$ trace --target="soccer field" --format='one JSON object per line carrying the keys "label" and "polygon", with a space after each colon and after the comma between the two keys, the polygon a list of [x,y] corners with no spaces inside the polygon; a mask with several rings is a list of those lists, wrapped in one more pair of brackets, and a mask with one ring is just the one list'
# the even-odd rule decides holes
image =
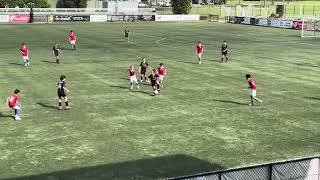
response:
{"label": "soccer field", "polygon": [[[300,39],[300,31],[217,23],[199,22],[201,23],[131,23],[20,25],[1,25],[0,64],[1,87],[0,126],[0,179],[26,179],[30,175],[29,179],[50,180],[63,179],[69,180],[93,179],[157,179],[268,162],[316,155],[320,155],[320,110],[319,78],[320,70],[319,39]],[[157,67],[159,63],[163,62],[167,70],[164,87],[159,95],[153,96],[151,86],[143,83],[140,90],[130,90],[127,74],[128,67],[133,63],[137,69],[142,56],[150,60],[151,67]],[[57,84],[60,74],[67,75],[71,111],[58,111]],[[17,122],[12,119],[12,112],[5,105],[5,100],[15,88],[21,89],[22,121]],[[245,73],[251,73],[257,85],[257,96],[265,101],[263,106],[249,106],[249,93],[245,77]],[[26,42],[30,51],[31,67],[23,67],[19,49],[21,42]],[[225,40],[229,42],[230,59],[228,63],[219,64],[221,44]],[[72,29],[77,34],[78,48],[74,53],[67,44],[68,32]],[[51,51],[54,41],[59,41],[62,51],[61,64],[57,65]],[[197,64],[195,44],[200,39],[205,46],[202,65]],[[124,42],[122,31],[127,26],[131,31],[131,43]]]}

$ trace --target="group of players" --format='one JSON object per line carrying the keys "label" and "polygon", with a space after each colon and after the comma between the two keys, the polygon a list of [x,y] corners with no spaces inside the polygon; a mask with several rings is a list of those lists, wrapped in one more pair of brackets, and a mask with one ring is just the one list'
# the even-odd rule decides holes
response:
{"label": "group of players", "polygon": [[[139,84],[143,82],[150,83],[152,88],[155,95],[159,93],[161,89],[164,85],[164,78],[166,74],[166,69],[162,63],[160,63],[158,68],[151,69],[145,57],[143,57],[139,67],[140,79],[139,83],[137,79],[137,74],[134,65],[131,65],[128,70],[128,74],[130,82],[130,89],[133,89],[135,82],[137,89],[141,89],[140,88]],[[57,92],[59,100],[59,104],[58,109],[62,110],[62,102],[64,99],[66,110],[70,109],[66,92],[70,92],[66,87],[66,76],[61,74],[58,84],[58,88]],[[19,98],[20,90],[16,89],[11,96],[7,98],[7,104],[10,108],[14,110],[15,120],[21,120],[21,106],[19,103]],[[256,90],[257,88],[250,74],[246,74],[246,79],[249,85],[248,87],[250,90],[250,99],[251,103],[248,105],[254,105],[254,101],[256,101],[261,105],[263,101],[256,97]],[[20,51],[22,55],[22,59],[25,67],[30,66],[29,51],[25,43],[22,43]],[[228,46],[226,40],[221,47],[221,63],[228,62]],[[196,50],[198,57],[198,63],[202,65],[202,55],[204,51],[204,45],[199,41],[196,46]],[[60,65],[59,54],[61,53],[57,41],[52,48],[52,52],[55,57],[56,63]],[[75,33],[72,31],[70,31],[69,38],[69,42],[73,51],[77,50],[76,49],[76,42],[77,42]],[[129,42],[129,29],[126,27],[124,30],[124,34],[125,40]],[[148,68],[151,72],[149,76],[147,76],[147,72]]]}

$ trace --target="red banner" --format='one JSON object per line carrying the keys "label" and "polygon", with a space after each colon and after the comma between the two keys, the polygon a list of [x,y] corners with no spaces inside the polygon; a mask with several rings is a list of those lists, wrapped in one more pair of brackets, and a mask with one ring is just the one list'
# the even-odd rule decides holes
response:
{"label": "red banner", "polygon": [[12,23],[28,23],[30,19],[30,17],[31,16],[27,15],[23,14],[25,15],[10,15],[9,18],[9,22]]}
{"label": "red banner", "polygon": [[[300,29],[301,31],[302,27],[302,21],[293,21],[293,28],[296,29]],[[306,24],[304,24],[304,30],[306,28]]]}

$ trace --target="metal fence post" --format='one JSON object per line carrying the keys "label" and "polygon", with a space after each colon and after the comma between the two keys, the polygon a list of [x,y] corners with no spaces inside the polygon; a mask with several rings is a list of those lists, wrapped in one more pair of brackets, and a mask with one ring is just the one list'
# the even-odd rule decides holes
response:
{"label": "metal fence post", "polygon": [[272,180],[272,171],[273,165],[271,164],[269,165],[268,166],[268,180]]}
{"label": "metal fence post", "polygon": [[221,180],[222,178],[222,174],[220,172],[218,175],[218,180]]}

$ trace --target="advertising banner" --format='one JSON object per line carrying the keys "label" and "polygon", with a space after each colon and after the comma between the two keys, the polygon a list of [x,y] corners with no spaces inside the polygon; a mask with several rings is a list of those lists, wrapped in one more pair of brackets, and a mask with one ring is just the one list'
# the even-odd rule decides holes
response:
{"label": "advertising banner", "polygon": [[[294,29],[298,29],[301,30],[302,28],[302,23],[303,25],[302,21],[293,21],[293,27]],[[306,24],[304,24],[304,28],[306,28]]]}
{"label": "advertising banner", "polygon": [[159,21],[157,22],[164,21],[168,21],[166,22],[171,21],[199,21],[200,19],[200,15],[156,15],[155,17],[155,21]]}
{"label": "advertising banner", "polygon": [[34,15],[34,22],[44,23],[48,22],[48,16],[46,15]]}
{"label": "advertising banner", "polygon": [[270,26],[273,27],[280,27],[280,20],[273,20],[272,18]]}
{"label": "advertising banner", "polygon": [[236,24],[240,24],[244,21],[244,17],[235,17],[234,20],[235,25]]}
{"label": "advertising banner", "polygon": [[266,19],[258,19],[258,21],[256,25],[261,26],[268,26],[268,20]]}
{"label": "advertising banner", "polygon": [[107,22],[108,20],[108,16],[106,15],[90,15],[90,22]]}
{"label": "advertising banner", "polygon": [[243,20],[242,24],[248,24],[249,26],[250,22],[250,19],[252,18],[248,17],[244,17],[244,22]]}
{"label": "advertising banner", "polygon": [[84,21],[89,22],[90,20],[90,16],[88,15],[76,15],[72,16],[72,21]]}
{"label": "advertising banner", "polygon": [[9,22],[12,23],[28,23],[30,19],[30,16],[25,14],[20,14],[22,15],[9,15]]}
{"label": "advertising banner", "polygon": [[293,21],[289,20],[281,20],[279,26],[279,27],[284,28],[289,28],[287,29],[293,28]]}
{"label": "advertising banner", "polygon": [[9,21],[9,15],[0,15],[0,23],[8,23]]}
{"label": "advertising banner", "polygon": [[65,22],[71,22],[72,20],[72,16],[70,15],[55,15],[54,17],[54,21]]}

